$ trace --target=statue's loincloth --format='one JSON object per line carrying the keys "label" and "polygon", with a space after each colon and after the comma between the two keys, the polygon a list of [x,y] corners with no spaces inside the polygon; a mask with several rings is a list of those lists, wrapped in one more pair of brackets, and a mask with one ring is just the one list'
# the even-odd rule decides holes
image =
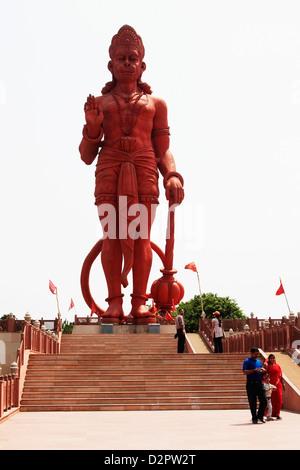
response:
{"label": "statue's loincloth", "polygon": [[157,165],[154,152],[152,147],[145,148],[135,152],[129,153],[109,147],[104,146],[99,154],[95,176],[96,180],[95,189],[95,204],[98,206],[101,202],[116,201],[118,196],[127,196],[135,199],[135,202],[144,202],[149,201],[158,204],[159,189],[158,188],[158,176]]}

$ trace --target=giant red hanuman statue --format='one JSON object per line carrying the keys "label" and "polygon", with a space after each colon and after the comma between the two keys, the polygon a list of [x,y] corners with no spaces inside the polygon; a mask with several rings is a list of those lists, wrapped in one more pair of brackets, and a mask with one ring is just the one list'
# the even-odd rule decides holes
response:
{"label": "giant red hanuman statue", "polygon": [[[103,237],[94,248],[85,261],[81,278],[83,294],[91,309],[95,304],[89,292],[88,281],[89,271],[91,264],[100,251],[102,264],[108,286],[108,307],[105,312],[97,306],[96,310],[102,321],[119,322],[124,318],[121,287],[127,287],[127,275],[132,270],[133,280],[132,305],[129,317],[139,323],[149,323],[155,320],[145,304],[147,299],[147,284],[152,263],[152,248],[159,254],[164,264],[163,274],[169,276],[166,287],[162,287],[166,279],[152,286],[152,295],[158,306],[165,304],[171,307],[176,293],[176,304],[182,299],[183,289],[172,277],[173,270],[172,263],[174,234],[171,229],[171,236],[166,245],[169,250],[165,255],[150,240],[150,233],[158,201],[158,169],[163,176],[166,195],[170,205],[174,207],[182,202],[184,196],[182,176],[176,171],[174,159],[169,149],[169,130],[167,116],[167,106],[162,99],[153,97],[149,86],[140,79],[147,66],[143,63],[144,47],[142,41],[133,28],[125,24],[113,38],[109,50],[110,60],[107,67],[112,74],[112,81],[106,84],[100,97],[89,96],[84,106],[86,123],[83,129],[83,137],[79,148],[82,160],[89,165],[93,162],[97,155],[95,199],[103,231]],[[165,298],[162,302],[154,296],[161,296]],[[166,290],[169,291],[169,297],[166,301]],[[174,221],[171,216],[171,228]]]}

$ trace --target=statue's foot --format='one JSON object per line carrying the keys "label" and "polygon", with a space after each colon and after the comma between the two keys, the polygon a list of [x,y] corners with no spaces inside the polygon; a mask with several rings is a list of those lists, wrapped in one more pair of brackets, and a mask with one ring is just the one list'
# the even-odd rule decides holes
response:
{"label": "statue's foot", "polygon": [[120,308],[119,308],[115,306],[109,306],[108,308],[101,317],[102,318],[123,318],[124,314],[122,307]]}
{"label": "statue's foot", "polygon": [[152,312],[150,312],[146,305],[143,304],[141,305],[132,306],[132,311],[131,309],[130,315],[134,318],[138,319],[139,318],[148,318],[153,317],[156,315]]}
{"label": "statue's foot", "polygon": [[107,299],[105,299],[109,302],[109,306],[102,316],[101,318],[105,318],[106,319],[110,318],[115,319],[123,319],[124,315],[122,304],[122,299],[123,295],[119,295],[117,296],[111,297]]}

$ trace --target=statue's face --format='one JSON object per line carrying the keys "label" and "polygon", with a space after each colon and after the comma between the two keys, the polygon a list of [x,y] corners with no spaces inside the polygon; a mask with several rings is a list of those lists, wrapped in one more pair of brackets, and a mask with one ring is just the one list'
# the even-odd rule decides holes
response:
{"label": "statue's face", "polygon": [[137,49],[133,46],[118,46],[115,51],[114,56],[107,66],[116,79],[118,81],[123,83],[136,82],[142,74],[145,69],[145,65],[140,57]]}

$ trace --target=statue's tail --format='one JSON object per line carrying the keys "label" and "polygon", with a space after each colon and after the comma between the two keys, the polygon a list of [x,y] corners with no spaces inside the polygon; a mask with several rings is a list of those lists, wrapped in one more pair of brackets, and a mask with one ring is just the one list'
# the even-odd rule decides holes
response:
{"label": "statue's tail", "polygon": [[136,216],[135,211],[131,214],[130,207],[138,205],[138,192],[135,167],[132,163],[124,162],[121,167],[118,186],[119,231],[119,236],[123,258],[123,269],[121,275],[121,282],[123,287],[127,287],[128,283],[127,277],[133,266],[134,254],[134,244],[136,236],[136,227],[132,222]]}
{"label": "statue's tail", "polygon": [[128,286],[128,281],[127,277],[129,273],[133,266],[133,260],[134,244],[134,240],[128,238],[128,239],[124,240],[120,240],[122,253],[123,255],[123,267],[121,275],[121,282],[124,288]]}

